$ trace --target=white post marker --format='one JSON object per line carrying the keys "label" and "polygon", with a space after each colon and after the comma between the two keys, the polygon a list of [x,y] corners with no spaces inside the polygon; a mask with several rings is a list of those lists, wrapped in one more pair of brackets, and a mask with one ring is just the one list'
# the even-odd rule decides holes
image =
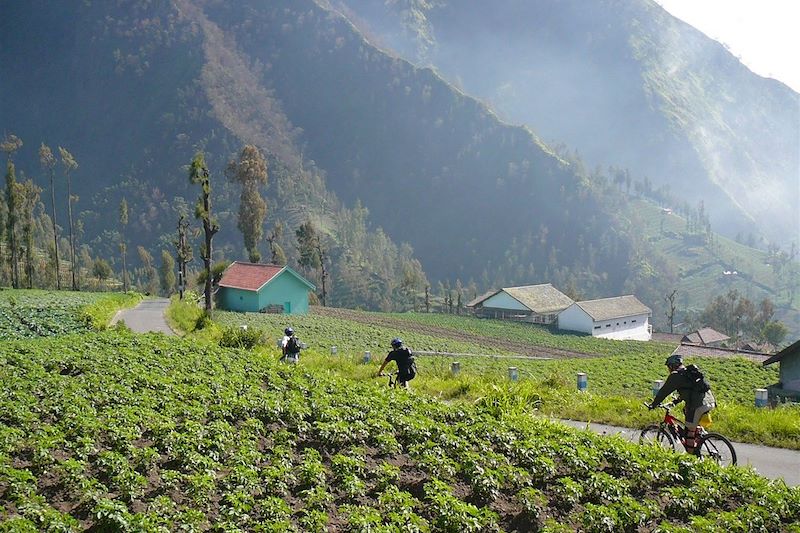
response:
{"label": "white post marker", "polygon": [[656,396],[658,392],[664,384],[664,380],[654,380],[652,384],[652,393],[654,397]]}
{"label": "white post marker", "polygon": [[330,352],[332,355],[336,355],[338,353],[338,349],[336,345],[332,346],[331,345]]}
{"label": "white post marker", "polygon": [[586,391],[588,387],[588,379],[586,373],[581,372],[577,374],[577,387],[579,391]]}
{"label": "white post marker", "polygon": [[248,326],[247,324],[244,324],[240,325],[240,330],[242,331],[246,331],[248,330]]}
{"label": "white post marker", "polygon": [[761,408],[768,406],[768,389],[755,389],[755,406]]}
{"label": "white post marker", "polygon": [[518,381],[519,378],[518,369],[517,367],[509,367],[508,370],[509,379],[512,381]]}
{"label": "white post marker", "polygon": [[363,357],[363,363],[366,364],[370,363],[371,359],[371,352],[369,351],[365,351]]}
{"label": "white post marker", "polygon": [[451,374],[455,375],[459,373],[460,371],[460,362],[454,361],[452,362],[451,363]]}

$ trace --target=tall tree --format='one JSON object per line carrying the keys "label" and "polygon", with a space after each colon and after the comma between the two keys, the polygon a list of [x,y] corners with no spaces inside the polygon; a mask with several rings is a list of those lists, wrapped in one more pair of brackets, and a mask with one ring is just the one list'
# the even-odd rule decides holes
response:
{"label": "tall tree", "polygon": [[141,245],[137,247],[137,251],[141,268],[137,270],[137,285],[144,290],[145,294],[156,294],[158,291],[158,272],[155,266],[153,256]]}
{"label": "tall tree", "polygon": [[230,161],[226,173],[231,181],[241,184],[241,193],[237,227],[241,231],[250,261],[256,263],[260,261],[261,257],[257,247],[263,236],[263,224],[266,217],[267,206],[260,192],[260,186],[266,185],[268,177],[266,161],[256,146],[252,145],[245,145],[239,157],[239,161]]}
{"label": "tall tree", "polygon": [[5,136],[2,142],[0,142],[0,151],[6,153],[7,157],[7,162],[11,162],[16,151],[20,149],[23,145],[23,141],[13,134]]}
{"label": "tall tree", "polygon": [[195,217],[202,221],[204,233],[204,243],[201,249],[201,258],[203,259],[206,276],[204,293],[205,299],[205,311],[210,312],[212,308],[212,278],[211,274],[212,244],[213,237],[219,230],[219,225],[212,216],[211,203],[211,181],[202,152],[197,152],[190,165],[189,174],[190,183],[201,185],[201,193],[195,208]]}
{"label": "tall tree", "polygon": [[68,210],[70,254],[71,266],[72,290],[76,291],[79,290],[76,275],[74,227],[72,208],[73,196],[71,192],[71,178],[72,172],[78,168],[78,164],[70,152],[63,148],[58,148],[65,177],[67,181]]}
{"label": "tall tree", "polygon": [[281,246],[278,241],[282,238],[283,232],[283,224],[279,221],[277,221],[268,235],[267,239],[270,251],[270,262],[273,264],[283,266],[287,264],[287,259],[282,247]]}
{"label": "tall tree", "polygon": [[169,251],[161,249],[161,265],[159,270],[159,274],[161,290],[162,295],[166,296],[170,296],[175,286],[176,279],[174,271],[175,267],[175,262]]}
{"label": "tall tree", "polygon": [[7,224],[6,232],[7,242],[10,252],[9,258],[11,274],[12,288],[19,288],[19,248],[17,240],[17,234],[18,230],[17,226],[21,201],[20,188],[16,180],[14,163],[10,159],[7,164],[6,182]]}
{"label": "tall tree", "polygon": [[328,273],[325,265],[326,261],[326,250],[323,248],[320,237],[310,220],[309,220],[299,226],[295,233],[298,241],[298,251],[300,256],[298,262],[303,267],[309,269],[319,270],[322,284],[321,305],[326,306],[326,299],[327,293],[326,282]]}
{"label": "tall tree", "polygon": [[54,257],[56,286],[57,290],[61,290],[60,275],[60,266],[58,242],[58,233],[55,202],[55,190],[54,186],[55,178],[55,169],[57,162],[50,148],[42,142],[39,151],[40,164],[48,174],[50,183],[51,203],[51,217],[52,221],[54,244]]}
{"label": "tall tree", "polygon": [[183,300],[183,295],[187,281],[186,278],[187,273],[186,268],[187,263],[192,260],[193,256],[192,248],[188,243],[187,234],[189,223],[186,219],[185,215],[181,214],[178,223],[178,239],[174,243],[176,247],[176,253],[178,264],[178,282],[179,298]]}
{"label": "tall tree", "polygon": [[40,200],[41,188],[34,184],[33,180],[28,180],[21,186],[22,206],[22,228],[23,240],[25,247],[25,269],[27,285],[29,289],[33,288],[34,266],[34,227],[35,223],[34,218],[34,211]]}
{"label": "tall tree", "polygon": [[124,198],[120,201],[119,212],[120,234],[119,250],[121,254],[123,271],[122,275],[123,279],[123,291],[127,293],[129,289],[128,282],[127,263],[126,259],[127,245],[125,236],[125,232],[128,222],[128,205],[126,199]]}
{"label": "tall tree", "polygon": [[675,300],[676,300],[677,289],[674,289],[670,294],[664,297],[664,299],[667,305],[667,311],[665,311],[666,318],[668,319],[670,329],[670,333],[674,333],[674,321],[676,310]]}

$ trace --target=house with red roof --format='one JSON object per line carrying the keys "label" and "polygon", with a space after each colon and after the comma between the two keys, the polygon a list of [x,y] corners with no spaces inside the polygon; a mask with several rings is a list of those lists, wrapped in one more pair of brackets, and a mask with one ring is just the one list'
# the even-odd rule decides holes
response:
{"label": "house with red roof", "polygon": [[219,309],[242,312],[270,312],[290,314],[305,314],[308,310],[308,292],[316,290],[315,286],[289,267],[269,264],[260,264],[235,261],[226,268],[218,285],[217,300]]}

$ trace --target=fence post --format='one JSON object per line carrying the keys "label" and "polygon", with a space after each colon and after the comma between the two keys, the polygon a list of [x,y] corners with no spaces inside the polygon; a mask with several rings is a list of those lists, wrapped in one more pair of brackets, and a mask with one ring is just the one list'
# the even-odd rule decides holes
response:
{"label": "fence post", "polygon": [[508,367],[508,375],[510,380],[515,382],[519,380],[518,368],[516,367]]}
{"label": "fence post", "polygon": [[579,391],[586,391],[588,387],[588,381],[587,374],[580,371],[577,375],[577,387]]}
{"label": "fence post", "polygon": [[658,392],[664,384],[664,380],[654,380],[652,386],[652,393],[654,397],[656,396]]}
{"label": "fence post", "polygon": [[460,362],[454,361],[452,362],[451,363],[451,374],[455,375],[459,373],[460,371]]}
{"label": "fence post", "polygon": [[755,389],[755,406],[761,408],[768,406],[768,389]]}
{"label": "fence post", "polygon": [[363,363],[366,364],[370,363],[371,359],[371,352],[369,351],[365,351],[363,357]]}

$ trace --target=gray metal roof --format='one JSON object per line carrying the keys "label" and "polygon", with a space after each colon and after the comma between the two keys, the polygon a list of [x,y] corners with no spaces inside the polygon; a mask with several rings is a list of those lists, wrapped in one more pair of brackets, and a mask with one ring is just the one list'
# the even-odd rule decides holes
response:
{"label": "gray metal roof", "polygon": [[544,314],[560,312],[570,306],[574,301],[548,283],[544,284],[503,288],[502,290],[521,303],[535,313]]}
{"label": "gray metal roof", "polygon": [[686,335],[681,341],[699,344],[710,344],[716,342],[720,342],[731,339],[730,337],[709,327],[705,327]]}
{"label": "gray metal roof", "polygon": [[633,295],[622,296],[577,302],[575,303],[588,314],[594,321],[601,321],[638,315],[646,314],[651,315],[651,309],[643,304]]}

